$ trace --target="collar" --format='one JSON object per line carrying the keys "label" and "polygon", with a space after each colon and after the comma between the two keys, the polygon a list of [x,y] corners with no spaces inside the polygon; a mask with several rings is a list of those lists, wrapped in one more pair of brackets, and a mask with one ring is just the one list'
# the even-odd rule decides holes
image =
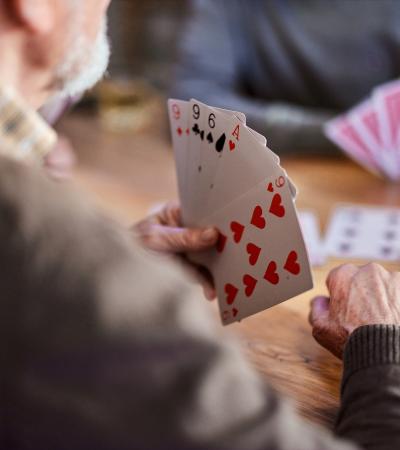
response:
{"label": "collar", "polygon": [[55,132],[36,111],[31,108],[16,92],[9,88],[0,85],[0,153],[5,154],[19,160],[26,160],[41,163],[43,159],[54,147],[57,140],[57,136]]}

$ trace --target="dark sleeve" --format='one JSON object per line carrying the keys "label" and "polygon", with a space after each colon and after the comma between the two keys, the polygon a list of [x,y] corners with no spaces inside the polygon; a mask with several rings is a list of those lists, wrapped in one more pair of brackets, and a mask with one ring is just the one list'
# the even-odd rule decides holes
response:
{"label": "dark sleeve", "polygon": [[4,450],[52,449],[141,450],[355,450],[355,446],[305,422],[267,385],[263,383],[241,354],[239,346],[214,323],[209,308],[170,259],[156,258],[134,243],[128,233],[98,214],[79,194],[49,181],[29,168],[0,158],[0,349],[1,363],[0,448]]}
{"label": "dark sleeve", "polygon": [[250,97],[244,93],[241,84],[239,62],[234,40],[228,26],[227,20],[237,20],[240,13],[240,6],[219,0],[193,0],[190,14],[181,37],[180,52],[180,60],[177,68],[171,95],[183,99],[196,98],[213,106],[240,111],[246,114],[248,125],[267,137],[269,145],[277,154],[301,151],[311,153],[336,153],[338,149],[323,136],[322,125],[336,113],[331,111],[308,108],[285,103],[269,103],[263,100]]}
{"label": "dark sleeve", "polygon": [[337,422],[337,434],[358,443],[364,448],[370,450],[392,450],[400,448],[400,327],[387,325],[363,326],[356,330],[351,336],[345,350],[344,361],[345,366],[342,387],[342,400],[341,407]]}

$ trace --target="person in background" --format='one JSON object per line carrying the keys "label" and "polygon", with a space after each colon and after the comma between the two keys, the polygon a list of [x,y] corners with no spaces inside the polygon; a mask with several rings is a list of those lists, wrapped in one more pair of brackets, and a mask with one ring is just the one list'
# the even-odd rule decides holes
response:
{"label": "person in background", "polygon": [[215,106],[240,111],[246,114],[248,124],[267,137],[269,146],[279,155],[294,152],[331,154],[338,149],[324,137],[322,127],[327,120],[357,103],[376,86],[399,76],[400,70],[399,49],[400,8],[398,0],[206,0],[192,0],[190,14],[180,40],[180,58],[171,95],[184,99],[195,98]]}
{"label": "person in background", "polygon": [[[69,450],[73,449],[120,450],[145,449],[316,450],[396,449],[400,447],[400,273],[390,273],[377,265],[340,267],[331,273],[327,281],[330,297],[315,298],[310,318],[316,339],[344,361],[341,405],[335,435],[305,422],[250,368],[233,339],[221,333],[205,306],[193,292],[186,273],[173,262],[172,255],[209,248],[217,243],[216,229],[185,229],[181,226],[179,206],[169,204],[129,230],[112,223],[70,187],[49,180],[42,169],[18,159],[33,141],[39,154],[55,142],[54,132],[35,111],[59,90],[68,95],[84,91],[99,79],[106,68],[109,52],[104,19],[109,0],[10,0],[0,3],[0,54],[2,65],[0,76],[0,365],[0,450]],[[216,295],[209,284],[208,297]]]}

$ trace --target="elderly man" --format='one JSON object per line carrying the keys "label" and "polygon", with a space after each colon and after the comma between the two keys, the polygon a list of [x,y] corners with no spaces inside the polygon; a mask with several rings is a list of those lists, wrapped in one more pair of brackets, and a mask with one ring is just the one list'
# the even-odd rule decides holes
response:
{"label": "elderly man", "polygon": [[[35,165],[15,161],[29,155],[39,155],[54,144],[54,134],[33,111],[60,89],[71,95],[93,84],[105,69],[108,52],[103,23],[108,0],[5,0],[0,3],[0,54],[3,69],[0,74],[0,151],[0,186],[1,397],[0,448],[4,450],[94,449],[99,450],[158,449],[284,449],[309,450],[394,449],[400,446],[400,317],[399,304],[400,276],[373,264],[365,267],[345,266],[333,271],[327,280],[331,299],[323,297],[314,300],[311,318],[317,340],[344,360],[342,402],[335,436],[304,423],[249,367],[233,343],[222,335],[207,314],[207,308],[194,298],[182,272],[169,258],[152,255],[125,231],[101,216],[75,192],[48,180]],[[134,227],[137,235],[150,249],[173,253],[205,248],[216,243],[216,230],[187,230],[180,228],[179,208],[170,206]],[[214,297],[212,285],[208,285],[208,297]]]}

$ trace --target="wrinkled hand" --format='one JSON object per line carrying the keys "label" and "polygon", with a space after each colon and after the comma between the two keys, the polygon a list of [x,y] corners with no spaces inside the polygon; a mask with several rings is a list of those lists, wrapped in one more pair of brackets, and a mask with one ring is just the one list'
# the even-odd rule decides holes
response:
{"label": "wrinkled hand", "polygon": [[313,299],[310,314],[310,322],[313,328],[313,336],[321,345],[341,359],[344,347],[350,334],[357,328],[364,325],[387,324],[400,325],[400,272],[388,272],[380,265],[372,263],[359,268],[350,264],[343,265],[331,271],[327,279],[327,288],[331,297],[317,297]]}
{"label": "wrinkled hand", "polygon": [[65,179],[70,177],[73,168],[76,162],[74,151],[68,139],[62,136],[60,136],[54,148],[45,158],[44,162],[44,166],[50,176],[55,179],[60,180]]}
{"label": "wrinkled hand", "polygon": [[178,257],[202,284],[206,298],[212,300],[216,297],[216,293],[212,277],[206,268],[192,263],[186,258],[185,253],[203,251],[216,245],[218,238],[218,231],[214,228],[207,228],[203,229],[197,228],[186,228],[182,227],[181,210],[177,203],[171,202],[162,207],[157,211],[134,226],[133,230],[145,247],[154,251],[173,255]]}

